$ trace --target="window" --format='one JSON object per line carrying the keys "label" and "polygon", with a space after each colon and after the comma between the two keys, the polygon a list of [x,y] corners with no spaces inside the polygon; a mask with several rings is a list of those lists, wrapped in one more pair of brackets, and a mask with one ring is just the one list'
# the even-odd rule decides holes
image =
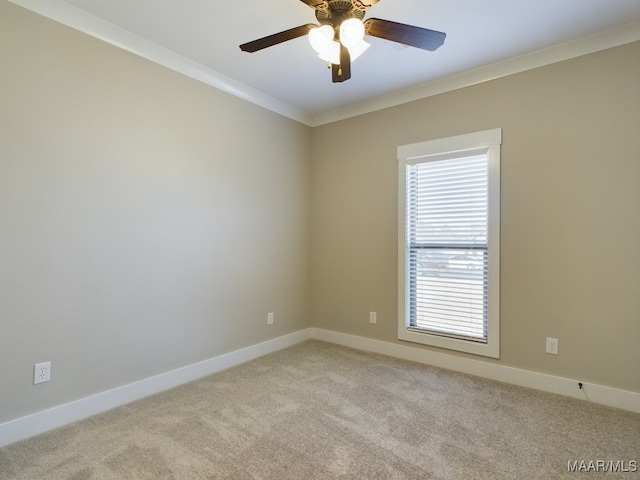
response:
{"label": "window", "polygon": [[399,173],[399,319],[398,337],[403,340],[492,357],[499,358],[499,297],[500,157],[501,129],[486,131],[398,147]]}

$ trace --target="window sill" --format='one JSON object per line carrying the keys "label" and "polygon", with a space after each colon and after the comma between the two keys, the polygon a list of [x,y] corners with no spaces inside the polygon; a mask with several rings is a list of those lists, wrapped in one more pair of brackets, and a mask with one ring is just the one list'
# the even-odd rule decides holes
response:
{"label": "window sill", "polygon": [[487,343],[476,342],[447,337],[431,334],[427,332],[421,332],[401,326],[398,332],[398,337],[400,340],[452,350],[482,356],[493,358],[499,358],[499,342],[494,340]]}

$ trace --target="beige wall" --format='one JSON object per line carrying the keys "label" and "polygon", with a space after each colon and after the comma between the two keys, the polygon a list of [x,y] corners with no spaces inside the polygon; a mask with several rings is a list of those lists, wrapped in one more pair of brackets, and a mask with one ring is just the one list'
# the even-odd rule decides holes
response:
{"label": "beige wall", "polygon": [[[0,423],[308,327],[309,323],[308,266],[310,128],[253,105],[2,1],[0,10]],[[52,383],[32,386],[33,363],[52,360]],[[267,312],[275,312],[275,325],[266,326]]]}
{"label": "beige wall", "polygon": [[[312,135],[312,323],[317,327],[397,343],[397,174],[396,147],[400,145],[499,127],[503,128],[501,224],[501,364],[638,392],[640,390],[640,45],[635,43],[415,102],[316,128]],[[559,338],[560,355],[545,355],[545,337]],[[368,311],[378,311],[378,325],[368,324]]]}

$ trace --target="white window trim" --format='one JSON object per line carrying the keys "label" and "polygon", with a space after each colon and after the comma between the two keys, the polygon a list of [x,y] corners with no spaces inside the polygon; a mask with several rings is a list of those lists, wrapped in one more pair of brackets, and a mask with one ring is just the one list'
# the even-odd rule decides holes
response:
{"label": "white window trim", "polygon": [[[500,184],[500,146],[502,142],[502,129],[493,129],[485,131],[406,145],[398,147],[397,152],[399,166],[398,259],[398,338],[402,340],[494,358],[499,358],[500,354]],[[409,292],[406,287],[408,283],[406,209],[406,165],[423,161],[428,157],[441,157],[478,149],[487,149],[489,173],[488,252],[489,259],[488,272],[488,343],[480,343],[430,334],[409,329],[409,320],[406,310]]]}

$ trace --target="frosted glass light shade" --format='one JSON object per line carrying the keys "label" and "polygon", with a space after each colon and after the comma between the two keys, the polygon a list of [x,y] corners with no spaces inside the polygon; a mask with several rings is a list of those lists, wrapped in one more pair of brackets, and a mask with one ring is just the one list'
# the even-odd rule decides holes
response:
{"label": "frosted glass light shade", "polygon": [[322,25],[324,26],[312,28],[308,34],[309,41],[313,49],[320,55],[326,54],[329,49],[334,37],[334,31],[332,27],[328,25]]}
{"label": "frosted glass light shade", "polygon": [[348,48],[353,47],[363,41],[365,30],[363,23],[360,19],[354,18],[343,21],[340,27],[340,40],[343,45]]}
{"label": "frosted glass light shade", "polygon": [[319,57],[326,62],[338,65],[340,64],[340,43],[336,41],[332,41],[329,46],[325,53],[319,54]]}
{"label": "frosted glass light shade", "polygon": [[359,43],[351,47],[349,47],[349,50],[351,61],[353,61],[356,59],[370,47],[369,43],[363,40],[362,39]]}

